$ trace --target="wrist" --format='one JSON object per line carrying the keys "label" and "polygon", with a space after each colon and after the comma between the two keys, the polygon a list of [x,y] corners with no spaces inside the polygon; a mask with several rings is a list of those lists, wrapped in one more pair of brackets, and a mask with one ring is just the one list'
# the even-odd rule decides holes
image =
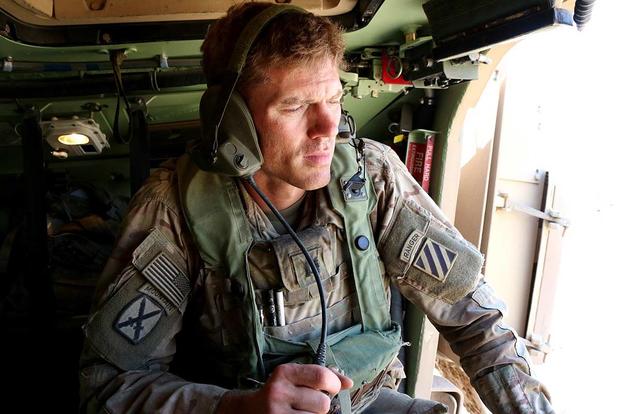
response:
{"label": "wrist", "polygon": [[248,407],[249,401],[256,392],[250,391],[234,390],[230,390],[223,395],[217,407],[216,412],[218,414],[238,414],[246,412],[246,408]]}

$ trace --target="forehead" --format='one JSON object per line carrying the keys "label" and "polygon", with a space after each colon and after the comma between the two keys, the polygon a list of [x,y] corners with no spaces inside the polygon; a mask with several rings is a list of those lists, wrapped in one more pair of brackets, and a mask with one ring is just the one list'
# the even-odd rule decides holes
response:
{"label": "forehead", "polygon": [[315,96],[321,99],[325,94],[332,95],[339,93],[342,90],[337,64],[330,60],[322,60],[304,65],[291,65],[284,67],[272,66],[265,69],[266,81],[256,85],[256,92],[263,93],[265,97],[269,96],[273,100],[286,99],[290,97],[311,98]]}

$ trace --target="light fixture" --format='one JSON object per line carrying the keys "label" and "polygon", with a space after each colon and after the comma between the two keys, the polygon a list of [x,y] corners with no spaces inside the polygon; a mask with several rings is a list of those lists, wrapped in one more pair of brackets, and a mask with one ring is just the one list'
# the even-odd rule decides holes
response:
{"label": "light fixture", "polygon": [[70,133],[72,134],[58,136],[58,141],[63,144],[68,145],[81,145],[88,144],[89,140],[88,136],[82,134],[74,133]]}
{"label": "light fixture", "polygon": [[101,153],[103,149],[110,147],[105,135],[101,130],[98,123],[91,118],[82,118],[74,116],[70,119],[60,119],[56,117],[52,117],[49,121],[41,121],[41,127],[44,137],[53,150],[51,154],[58,158],[65,158],[69,156],[96,155]]}

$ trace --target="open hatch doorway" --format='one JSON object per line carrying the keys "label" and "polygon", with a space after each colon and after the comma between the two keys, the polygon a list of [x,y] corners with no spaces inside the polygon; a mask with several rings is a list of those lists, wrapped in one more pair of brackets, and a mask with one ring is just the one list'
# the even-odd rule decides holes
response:
{"label": "open hatch doorway", "polygon": [[591,24],[581,32],[560,29],[536,35],[522,41],[508,52],[487,85],[477,104],[468,111],[461,134],[461,170],[455,222],[466,238],[481,248],[486,255],[485,276],[508,304],[506,319],[528,342],[537,373],[550,389],[557,413],[615,412],[612,401],[614,379],[621,367],[611,348],[619,339],[612,316],[618,312],[614,305],[620,284],[614,258],[617,254],[615,236],[620,230],[621,192],[616,181],[621,175],[617,105],[621,92],[619,84],[605,81],[605,69],[619,65],[619,57],[611,55],[606,45],[621,34],[613,18],[621,12],[621,6],[611,2],[601,2],[595,7]]}

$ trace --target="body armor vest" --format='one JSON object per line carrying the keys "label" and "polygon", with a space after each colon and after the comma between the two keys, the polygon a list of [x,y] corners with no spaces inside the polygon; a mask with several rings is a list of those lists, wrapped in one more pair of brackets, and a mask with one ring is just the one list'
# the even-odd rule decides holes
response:
{"label": "body armor vest", "polygon": [[[279,334],[264,325],[261,315],[261,304],[250,274],[249,257],[253,248],[259,244],[253,238],[249,222],[245,212],[237,183],[231,178],[199,170],[187,156],[183,156],[178,163],[180,197],[188,226],[192,233],[205,267],[218,270],[238,292],[243,339],[224,348],[224,355],[218,355],[217,368],[240,388],[247,388],[249,383],[263,382],[273,367],[265,360],[310,363],[318,344],[318,338]],[[333,331],[328,337],[327,365],[337,367],[355,382],[351,393],[373,382],[387,367],[395,357],[402,343],[399,326],[390,320],[388,303],[377,251],[368,214],[375,208],[376,198],[372,184],[367,178],[362,197],[353,197],[343,189],[342,182],[348,178],[357,167],[354,148],[347,144],[337,144],[331,168],[332,178],[328,186],[329,200],[334,211],[342,218],[344,226],[343,250],[348,261],[347,265],[353,278],[356,294],[351,296],[358,302],[359,322],[345,329]],[[286,254],[293,258],[289,268],[281,269],[281,274],[289,271],[304,275],[295,269],[304,266],[299,257],[301,253],[297,247],[278,249],[278,238],[275,243],[276,254]],[[321,228],[310,229],[299,233],[313,257],[312,247],[317,238],[327,237]],[[288,294],[292,301],[305,299],[299,292],[290,290]],[[322,275],[323,284],[335,283],[330,275]],[[366,249],[360,248],[360,236],[370,241]],[[300,285],[308,286],[307,293],[316,287],[300,280]],[[283,274],[283,285],[287,285],[286,279]]]}

